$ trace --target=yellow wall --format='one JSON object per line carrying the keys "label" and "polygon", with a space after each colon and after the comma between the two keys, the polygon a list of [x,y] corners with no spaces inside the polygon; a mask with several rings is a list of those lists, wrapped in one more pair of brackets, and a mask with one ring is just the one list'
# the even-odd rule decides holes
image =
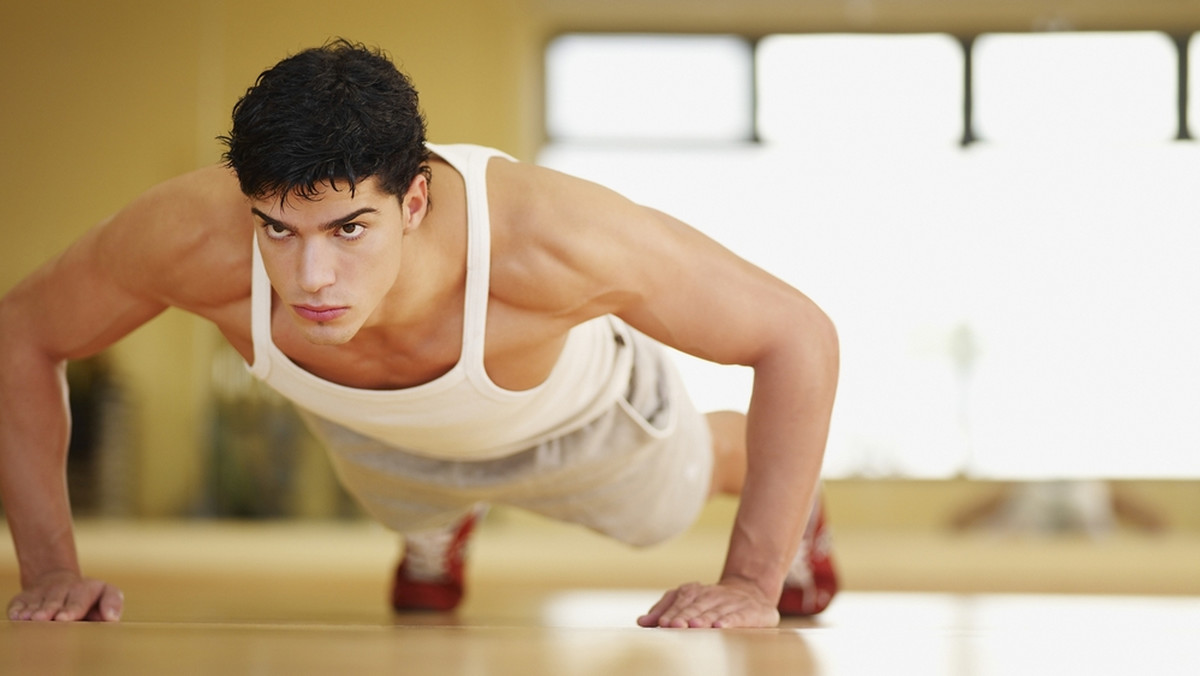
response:
{"label": "yellow wall", "polygon": [[[934,0],[742,0],[659,0],[446,0],[332,3],[309,0],[39,0],[0,0],[0,293],[6,290],[92,225],[154,182],[218,160],[220,149],[213,137],[225,132],[229,108],[259,72],[287,54],[338,35],[384,47],[416,81],[429,117],[432,140],[484,142],[529,159],[541,140],[540,63],[542,46],[555,32],[569,29],[742,31],[750,34],[784,30],[1022,30],[1049,25],[1073,25],[1080,28],[1200,28],[1200,3],[1168,0],[1067,2],[1003,0],[945,3]],[[176,515],[193,501],[201,471],[208,358],[217,340],[206,324],[171,310],[121,343],[112,354],[138,410],[133,443],[140,482],[135,505],[140,515]]]}
{"label": "yellow wall", "polygon": [[[526,153],[533,145],[519,121],[525,117],[530,98],[518,96],[530,74],[522,67],[530,50],[520,1],[328,3],[309,0],[183,0],[167,2],[128,0],[44,0],[33,4],[5,0],[0,19],[0,178],[0,292],[5,291],[95,223],[156,182],[218,160],[221,149],[214,137],[227,131],[229,109],[258,73],[288,54],[339,35],[385,48],[417,82],[429,118],[431,138],[444,141],[469,140]],[[208,357],[217,341],[208,325],[180,312],[169,311],[122,342],[111,352],[119,375],[127,385],[136,414],[133,444],[139,490],[134,502],[137,513],[155,516],[179,513],[194,501],[201,474]]]}

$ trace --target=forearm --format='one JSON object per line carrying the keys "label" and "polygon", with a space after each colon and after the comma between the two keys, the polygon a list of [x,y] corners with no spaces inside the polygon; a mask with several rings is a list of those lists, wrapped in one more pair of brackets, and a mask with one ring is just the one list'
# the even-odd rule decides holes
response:
{"label": "forearm", "polygon": [[47,573],[58,571],[80,572],[73,537],[69,502],[65,480],[66,451],[69,432],[69,417],[64,363],[50,358],[11,338],[0,341],[0,423],[0,494],[20,565],[22,586],[26,586]]}
{"label": "forearm", "polygon": [[768,599],[778,599],[790,564],[801,541],[815,494],[827,438],[837,378],[837,343],[831,325],[826,335],[811,336],[804,347],[778,352],[755,366],[754,389],[747,422],[747,471],[721,582],[753,583]]}

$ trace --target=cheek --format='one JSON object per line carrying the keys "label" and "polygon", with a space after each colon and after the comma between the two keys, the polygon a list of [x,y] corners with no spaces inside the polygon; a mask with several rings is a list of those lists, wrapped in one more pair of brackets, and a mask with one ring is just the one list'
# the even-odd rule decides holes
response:
{"label": "cheek", "polygon": [[343,268],[343,281],[350,283],[376,296],[382,296],[394,285],[398,272],[398,266],[392,263],[390,259],[379,257],[359,258],[349,262]]}
{"label": "cheek", "polygon": [[289,271],[292,269],[288,264],[285,257],[277,254],[268,255],[264,253],[262,258],[263,266],[273,287],[279,288],[288,284],[291,276]]}

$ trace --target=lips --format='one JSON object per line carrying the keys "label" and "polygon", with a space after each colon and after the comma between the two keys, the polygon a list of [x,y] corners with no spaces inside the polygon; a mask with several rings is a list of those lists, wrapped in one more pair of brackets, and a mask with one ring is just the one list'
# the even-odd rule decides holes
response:
{"label": "lips", "polygon": [[293,309],[301,318],[314,322],[321,323],[333,321],[341,317],[349,311],[349,307],[324,306],[292,305]]}

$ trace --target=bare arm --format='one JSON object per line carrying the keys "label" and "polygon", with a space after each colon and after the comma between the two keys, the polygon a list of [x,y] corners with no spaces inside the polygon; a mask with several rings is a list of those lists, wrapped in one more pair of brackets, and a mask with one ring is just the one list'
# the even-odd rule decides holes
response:
{"label": "bare arm", "polygon": [[[100,260],[103,251],[101,233],[95,230],[11,291],[0,303],[0,491],[20,564],[22,589],[32,594],[14,602],[9,616],[15,619],[80,619],[92,610],[97,599],[88,598],[89,591],[101,594],[103,619],[115,619],[120,609],[117,593],[90,582],[82,583],[74,545],[65,476],[69,423],[65,377],[65,360],[91,355],[163,310],[162,304],[132,296],[117,285]],[[89,589],[75,588],[84,583]]]}
{"label": "bare arm", "polygon": [[559,252],[560,268],[574,271],[574,276],[555,280],[564,306],[571,307],[571,296],[588,298],[576,311],[582,316],[611,311],[660,342],[713,362],[750,366],[754,371],[754,387],[747,418],[747,474],[723,572],[717,585],[690,586],[670,592],[645,621],[668,626],[763,626],[779,622],[775,608],[789,566],[803,534],[823,458],[838,375],[838,341],[832,322],[809,298],[672,217],[633,204],[600,187],[549,173],[522,194],[552,195],[532,209],[540,219],[552,222],[549,250]]}
{"label": "bare arm", "polygon": [[655,330],[664,342],[709,360],[753,367],[753,391],[747,415],[747,473],[725,563],[718,585],[677,590],[647,619],[661,626],[758,626],[778,623],[776,607],[788,568],[798,548],[813,499],[826,444],[838,373],[839,354],[836,333],[830,319],[807,297],[668,219],[667,230],[678,231],[673,244],[657,253],[668,257],[672,250],[683,265],[667,278],[655,272],[647,284],[652,291],[625,312],[631,323]]}
{"label": "bare arm", "polygon": [[194,249],[195,239],[183,226],[184,213],[194,213],[183,197],[204,194],[186,180],[152,190],[110,221],[95,228],[0,299],[0,493],[19,561],[22,591],[9,605],[9,618],[43,620],[118,619],[121,609],[120,591],[100,581],[83,579],[75,548],[65,472],[70,422],[65,377],[65,361],[94,355],[172,305],[171,293],[179,293],[180,252]]}

